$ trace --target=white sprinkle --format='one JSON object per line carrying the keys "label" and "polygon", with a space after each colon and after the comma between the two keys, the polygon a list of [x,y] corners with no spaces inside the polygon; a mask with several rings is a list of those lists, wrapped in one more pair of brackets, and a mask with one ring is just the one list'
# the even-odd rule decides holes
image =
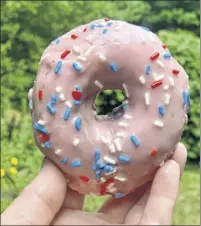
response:
{"label": "white sprinkle", "polygon": [[80,140],[77,138],[75,138],[73,142],[73,146],[77,146],[79,144]]}
{"label": "white sprinkle", "polygon": [[57,86],[55,89],[57,93],[60,93],[61,91],[61,87]]}
{"label": "white sprinkle", "polygon": [[124,122],[120,122],[117,124],[121,127],[127,127],[128,125],[128,124]]}
{"label": "white sprinkle", "polygon": [[121,103],[124,105],[128,104],[128,100],[126,100]]}
{"label": "white sprinkle", "polygon": [[163,68],[164,68],[164,65],[162,61],[158,60],[157,59],[157,64]]}
{"label": "white sprinkle", "polygon": [[165,85],[163,86],[164,90],[168,90],[169,89],[169,85]]}
{"label": "white sprinkle", "polygon": [[100,178],[100,179],[103,183],[106,182],[106,179],[103,177]]}
{"label": "white sprinkle", "polygon": [[163,122],[159,120],[155,120],[154,123],[155,126],[159,127],[163,127],[164,125],[164,123]]}
{"label": "white sprinkle", "polygon": [[114,144],[110,144],[109,147],[109,149],[111,153],[115,153],[116,152]]}
{"label": "white sprinkle", "polygon": [[160,80],[164,79],[164,75],[162,74],[160,75],[159,75],[155,77],[154,76],[154,80],[155,82]]}
{"label": "white sprinkle", "polygon": [[117,188],[116,187],[112,187],[108,189],[107,187],[107,189],[109,193],[113,193],[117,191]]}
{"label": "white sprinkle", "polygon": [[125,93],[126,97],[129,98],[128,86],[124,83],[123,82],[123,86]]}
{"label": "white sprinkle", "polygon": [[97,129],[96,131],[96,139],[99,140],[100,140],[100,133]]}
{"label": "white sprinkle", "polygon": [[72,104],[68,101],[65,102],[65,103],[67,107],[72,108]]}
{"label": "white sprinkle", "polygon": [[120,141],[117,137],[115,140],[114,138],[114,143],[116,147],[117,151],[120,151],[118,152],[122,151],[122,147],[121,146]]}
{"label": "white sprinkle", "polygon": [[112,164],[115,164],[117,162],[115,160],[108,156],[104,156],[104,161]]}
{"label": "white sprinkle", "polygon": [[91,53],[95,48],[95,46],[93,45],[91,46],[90,46],[84,54],[84,56],[89,56]]}
{"label": "white sprinkle", "polygon": [[75,59],[82,62],[86,62],[87,60],[87,58],[83,56],[79,56]]}
{"label": "white sprinkle", "polygon": [[140,76],[139,79],[141,83],[141,84],[145,84],[145,78],[142,76]]}
{"label": "white sprinkle", "polygon": [[108,139],[104,136],[101,136],[101,141],[106,144],[108,143]]}
{"label": "white sprinkle", "polygon": [[116,172],[116,168],[113,168],[115,169],[111,172],[106,172],[103,174],[107,175],[110,175],[115,173]]}
{"label": "white sprinkle", "polygon": [[174,87],[173,86],[175,85],[174,80],[172,77],[168,77],[168,78],[170,82],[170,86]]}
{"label": "white sprinkle", "polygon": [[31,88],[28,93],[28,99],[29,101],[32,97],[33,92],[33,88]]}
{"label": "white sprinkle", "polygon": [[106,57],[100,54],[98,54],[100,60],[104,62],[106,61]]}
{"label": "white sprinkle", "polygon": [[127,114],[125,114],[124,117],[126,119],[131,119],[133,117]]}
{"label": "white sprinkle", "polygon": [[76,53],[80,53],[81,51],[80,47],[78,46],[73,46],[73,51]]}
{"label": "white sprinkle", "polygon": [[90,42],[94,41],[93,40],[94,35],[89,34],[85,39],[86,41]]}
{"label": "white sprinkle", "polygon": [[124,178],[126,177],[116,175],[114,178],[116,180],[122,181],[122,182],[127,180],[127,178]]}
{"label": "white sprinkle", "polygon": [[63,152],[62,151],[61,149],[57,149],[53,152],[57,155],[59,155]]}
{"label": "white sprinkle", "polygon": [[41,125],[45,125],[45,124],[44,120],[38,120],[38,122],[37,123]]}
{"label": "white sprinkle", "polygon": [[59,96],[59,98],[61,101],[65,101],[65,97],[63,93],[62,92]]}
{"label": "white sprinkle", "polygon": [[164,165],[164,161],[162,161],[159,166],[160,166],[160,167]]}
{"label": "white sprinkle", "polygon": [[114,187],[114,182],[111,182],[113,183],[109,183],[107,186],[107,189],[110,189]]}
{"label": "white sprinkle", "polygon": [[146,105],[150,105],[150,96],[149,92],[146,92],[145,95],[145,103]]}
{"label": "white sprinkle", "polygon": [[169,94],[165,94],[165,104],[168,105],[170,101],[170,95]]}
{"label": "white sprinkle", "polygon": [[103,86],[99,81],[95,80],[94,84],[101,89],[103,88]]}
{"label": "white sprinkle", "polygon": [[120,137],[124,137],[123,133],[121,132],[119,132],[115,134],[117,135],[115,136]]}

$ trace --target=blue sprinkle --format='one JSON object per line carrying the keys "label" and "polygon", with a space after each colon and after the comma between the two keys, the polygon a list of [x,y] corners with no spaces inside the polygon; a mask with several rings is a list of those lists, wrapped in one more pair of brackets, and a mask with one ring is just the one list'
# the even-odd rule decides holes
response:
{"label": "blue sprinkle", "polygon": [[75,123],[75,127],[77,131],[80,131],[81,127],[82,120],[81,119],[81,118],[76,118]]}
{"label": "blue sprinkle", "polygon": [[90,27],[91,30],[94,30],[96,26],[95,24],[91,24]]}
{"label": "blue sprinkle", "polygon": [[75,100],[74,103],[74,105],[81,105],[82,102],[79,100]]}
{"label": "blue sprinkle", "polygon": [[163,105],[159,105],[158,107],[158,111],[161,116],[163,116],[165,113],[165,107]]}
{"label": "blue sprinkle", "polygon": [[51,114],[56,114],[56,109],[50,104],[52,103],[48,103],[47,106],[47,108]]}
{"label": "blue sprinkle", "polygon": [[56,44],[60,43],[59,37],[57,40],[56,38]]}
{"label": "blue sprinkle", "polygon": [[147,31],[150,31],[150,29],[146,27],[142,26],[140,26],[141,28]]}
{"label": "blue sprinkle", "polygon": [[168,52],[169,53],[164,53],[163,57],[165,58],[163,59],[170,59],[171,58],[171,54]]}
{"label": "blue sprinkle", "polygon": [[182,93],[183,101],[183,105],[187,104],[187,92],[183,91]]}
{"label": "blue sprinkle", "polygon": [[103,168],[105,167],[106,163],[105,163],[101,161],[97,161],[97,163],[96,163],[98,168],[102,169]]}
{"label": "blue sprinkle", "polygon": [[123,104],[122,107],[123,111],[124,110],[128,107],[128,104]]}
{"label": "blue sprinkle", "polygon": [[67,158],[63,158],[61,161],[62,166],[63,165],[67,163]]}
{"label": "blue sprinkle", "polygon": [[113,23],[114,22],[109,22],[108,21],[107,26],[111,26]]}
{"label": "blue sprinkle", "polygon": [[101,24],[100,24],[95,27],[103,28],[105,26]]}
{"label": "blue sprinkle", "polygon": [[95,162],[92,167],[92,168],[95,172],[98,168],[97,164]]}
{"label": "blue sprinkle", "polygon": [[44,144],[44,147],[47,148],[51,148],[52,146],[50,142],[48,141],[47,140]]}
{"label": "blue sprinkle", "polygon": [[190,93],[187,92],[187,104],[189,108],[191,106],[190,97]]}
{"label": "blue sprinkle", "polygon": [[63,118],[64,120],[68,120],[70,116],[71,112],[71,109],[70,108],[66,108],[65,112],[64,113]]}
{"label": "blue sprinkle", "polygon": [[96,179],[100,179],[100,176],[101,172],[102,171],[98,170],[95,172]]}
{"label": "blue sprinkle", "polygon": [[100,159],[100,150],[98,149],[96,149],[94,154],[94,158],[96,162]]}
{"label": "blue sprinkle", "polygon": [[76,85],[75,90],[78,91],[82,92],[83,91],[81,87],[78,85]]}
{"label": "blue sprinkle", "polygon": [[108,31],[108,29],[103,29],[103,34],[106,34]]}
{"label": "blue sprinkle", "polygon": [[106,165],[105,166],[103,169],[104,172],[113,172],[114,171],[114,167],[113,169],[112,165],[108,164]]}
{"label": "blue sprinkle", "polygon": [[118,191],[115,195],[116,198],[122,198],[123,196],[123,194],[119,192]]}
{"label": "blue sprinkle", "polygon": [[82,166],[82,164],[80,160],[76,161],[72,161],[71,164],[72,169],[73,168]]}
{"label": "blue sprinkle", "polygon": [[55,69],[55,73],[58,73],[60,70],[62,66],[62,61],[58,61],[56,66]]}
{"label": "blue sprinkle", "polygon": [[131,134],[130,138],[134,145],[137,147],[141,144],[140,143],[136,136],[132,135]]}
{"label": "blue sprinkle", "polygon": [[57,96],[56,95],[52,95],[51,100],[51,105],[54,106],[56,104],[57,100]]}
{"label": "blue sprinkle", "polygon": [[47,129],[43,126],[39,124],[36,122],[34,122],[34,128],[39,131],[45,134],[49,134],[48,133]]}
{"label": "blue sprinkle", "polygon": [[108,66],[110,66],[110,68],[113,72],[117,72],[118,70],[118,68],[116,64],[114,63],[112,63]]}
{"label": "blue sprinkle", "polygon": [[29,109],[32,110],[33,108],[33,103],[31,99],[29,102]]}
{"label": "blue sprinkle", "polygon": [[72,63],[73,68],[77,71],[80,72],[82,70],[82,66],[81,66],[76,63]]}
{"label": "blue sprinkle", "polygon": [[118,156],[118,160],[122,162],[127,163],[130,161],[131,157],[123,155],[119,155],[121,156]]}
{"label": "blue sprinkle", "polygon": [[146,68],[146,75],[150,75],[151,69],[150,65],[147,65]]}

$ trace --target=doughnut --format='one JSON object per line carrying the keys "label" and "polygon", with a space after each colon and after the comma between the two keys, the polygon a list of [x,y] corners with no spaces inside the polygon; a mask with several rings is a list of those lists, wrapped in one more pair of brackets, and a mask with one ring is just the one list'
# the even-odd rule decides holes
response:
{"label": "doughnut", "polygon": [[[42,55],[34,84],[28,95],[31,110],[34,135],[36,144],[41,151],[60,168],[65,175],[70,188],[82,194],[89,194],[98,196],[111,195],[115,198],[121,198],[147,182],[152,180],[156,171],[173,153],[182,135],[184,126],[187,122],[187,115],[190,105],[190,97],[188,81],[188,76],[181,65],[174,59],[166,45],[152,32],[148,28],[131,24],[124,21],[113,20],[105,18],[96,20],[84,25],[79,26],[51,42]],[[103,90],[121,90],[124,94],[126,99],[108,115],[98,115],[94,106],[94,100]]]}

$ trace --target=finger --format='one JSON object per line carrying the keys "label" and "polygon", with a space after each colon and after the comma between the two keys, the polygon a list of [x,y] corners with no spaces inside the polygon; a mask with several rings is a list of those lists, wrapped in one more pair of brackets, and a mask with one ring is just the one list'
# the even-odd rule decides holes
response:
{"label": "finger", "polygon": [[1,216],[2,224],[5,225],[48,225],[52,220],[57,212],[60,208],[63,202],[66,195],[66,191],[67,183],[65,178],[61,171],[52,163],[48,160],[45,160],[42,168],[40,172],[37,176],[22,192],[13,202]]}
{"label": "finger", "polygon": [[[149,187],[146,192],[138,202],[136,205],[134,205],[127,215],[124,223],[127,224],[138,224],[140,220],[144,210],[145,206],[146,206],[150,191],[150,187]],[[180,168],[180,178],[183,172],[187,157],[187,152],[185,146],[181,143],[180,142],[177,146],[175,151],[171,158],[177,162]]]}
{"label": "finger", "polygon": [[141,219],[140,222],[141,225],[165,225],[163,224],[169,225],[171,224],[172,214],[175,204],[177,196],[179,185],[180,169],[178,164],[173,160],[168,160],[157,172],[153,182],[149,197],[144,211]]}
{"label": "finger", "polygon": [[81,194],[76,191],[74,191],[70,188],[68,186],[68,192],[66,197],[63,203],[62,207],[68,209],[78,210],[82,210],[84,205],[84,200],[85,196]]}

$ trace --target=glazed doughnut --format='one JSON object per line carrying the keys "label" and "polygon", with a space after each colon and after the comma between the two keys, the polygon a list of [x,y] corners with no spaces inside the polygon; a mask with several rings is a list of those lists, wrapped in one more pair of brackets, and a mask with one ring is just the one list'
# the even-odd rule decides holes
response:
{"label": "glazed doughnut", "polygon": [[[39,149],[65,173],[69,186],[80,193],[85,194],[103,195],[110,194],[117,198],[121,198],[138,187],[153,179],[153,175],[158,167],[162,166],[164,162],[173,152],[181,137],[185,123],[187,123],[187,114],[190,104],[188,77],[181,65],[173,58],[167,46],[161,42],[159,38],[147,28],[130,24],[126,22],[106,19],[100,19],[78,27],[63,35],[52,42],[43,53],[39,65],[38,73],[33,87],[29,93],[30,107],[32,111],[33,126],[36,143]],[[100,91],[118,89],[123,91],[126,99],[122,104],[113,111],[111,115],[97,115],[94,105],[94,100]]]}

